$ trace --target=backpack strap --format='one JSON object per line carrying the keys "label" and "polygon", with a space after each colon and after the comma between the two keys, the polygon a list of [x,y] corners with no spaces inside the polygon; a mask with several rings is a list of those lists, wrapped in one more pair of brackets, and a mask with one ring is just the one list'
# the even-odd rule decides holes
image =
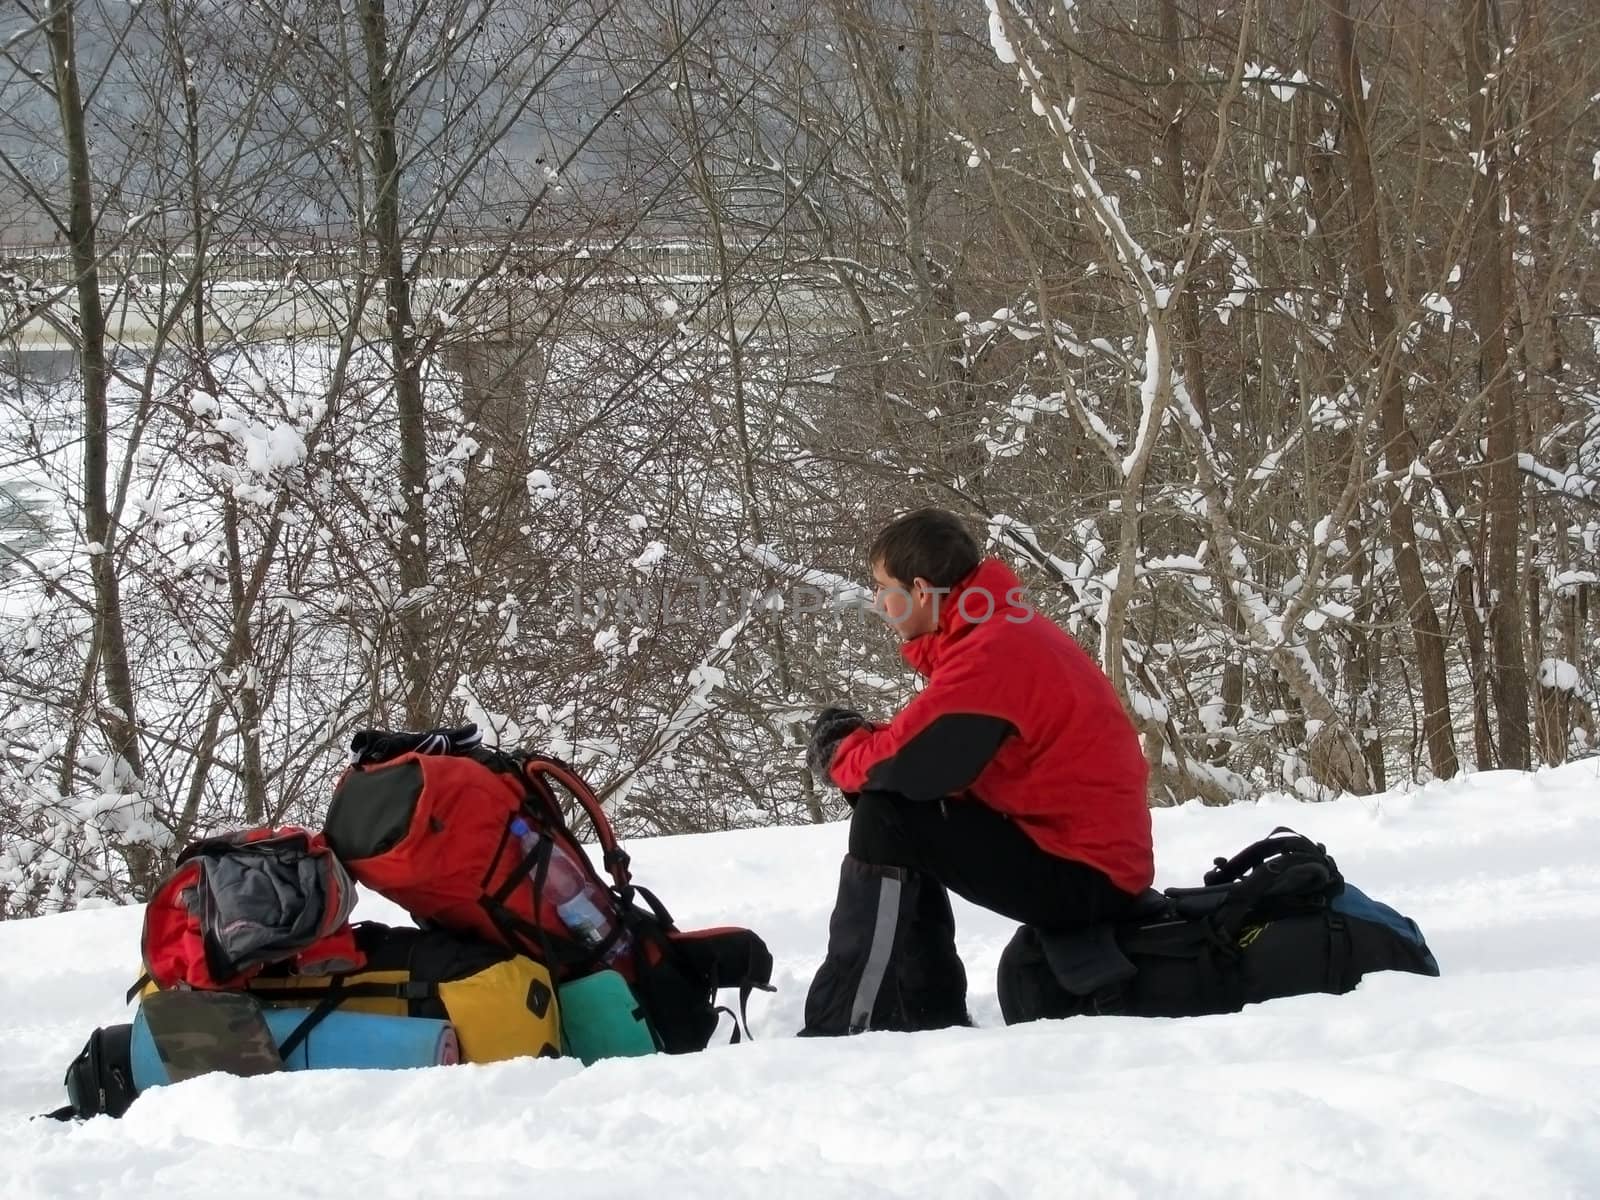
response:
{"label": "backpack strap", "polygon": [[312,1010],[278,1046],[279,1057],[285,1062],[299,1048],[315,1027],[334,1011],[346,997],[342,981],[335,976],[325,995]]}
{"label": "backpack strap", "polygon": [[749,998],[754,990],[776,991],[775,986],[748,984],[740,988],[738,1013],[726,1005],[717,1005],[714,1011],[718,1013],[726,1013],[734,1022],[734,1028],[728,1044],[737,1045],[744,1041],[755,1041],[754,1036],[749,1027],[747,1007]]}
{"label": "backpack strap", "polygon": [[665,931],[670,933],[676,930],[675,923],[670,913],[652,890],[642,885],[633,885],[633,890],[637,895],[645,900],[652,913]]}
{"label": "backpack strap", "polygon": [[601,847],[603,864],[626,901],[631,895],[630,857],[618,841],[601,802],[587,783],[565,762],[551,756],[530,752],[522,752],[517,756],[523,775],[536,785],[552,779],[572,796],[587,815]]}
{"label": "backpack strap", "polygon": [[1342,994],[1352,989],[1361,977],[1358,970],[1352,978],[1353,937],[1348,921],[1343,913],[1330,905],[1327,914],[1327,929],[1329,940],[1329,949],[1327,989],[1331,994]]}
{"label": "backpack strap", "polygon": [[1343,880],[1325,852],[1280,854],[1260,864],[1230,890],[1227,897],[1209,920],[1221,947],[1231,954],[1237,954],[1236,941],[1247,919],[1269,898],[1298,901],[1307,906],[1324,905],[1328,898],[1342,890]]}
{"label": "backpack strap", "polygon": [[[626,926],[619,913],[610,933],[594,947],[580,946],[568,939],[556,940],[538,919],[544,905],[543,892],[555,843],[547,829],[531,851],[523,853],[516,867],[494,893],[482,896],[480,902],[507,945],[544,964],[554,977],[573,968],[587,967],[599,962],[625,932]],[[527,921],[507,907],[506,902],[517,888],[531,882],[534,896],[534,921]],[[502,853],[510,835],[507,831],[501,846]]]}
{"label": "backpack strap", "polygon": [[1288,853],[1294,853],[1322,857],[1333,868],[1332,859],[1328,857],[1325,846],[1314,842],[1284,825],[1274,828],[1269,836],[1250,845],[1230,859],[1215,858],[1213,869],[1204,874],[1203,883],[1207,886],[1232,883],[1242,879],[1271,858]]}
{"label": "backpack strap", "polygon": [[143,971],[135,982],[125,993],[125,1004],[130,1003],[153,981],[149,971]]}
{"label": "backpack strap", "polygon": [[[518,946],[529,955],[541,959],[554,976],[557,964],[553,945],[539,920],[543,899],[543,889],[553,851],[553,841],[547,836],[540,836],[533,849],[523,854],[514,869],[494,893],[483,895],[481,902],[490,918],[510,946]],[[507,908],[506,902],[514,891],[525,883],[532,883],[534,922],[525,922]],[[511,838],[509,825],[502,833],[502,841],[495,857],[496,862]]]}
{"label": "backpack strap", "polygon": [[[748,983],[739,989],[739,1003],[738,1026],[735,1030],[733,1041],[736,1045],[739,1040],[739,1029],[743,1028],[744,1036],[750,1040],[754,1040],[749,1028],[747,1011],[749,998],[758,985]],[[762,990],[776,991],[771,984],[761,985]]]}
{"label": "backpack strap", "polygon": [[1117,942],[1115,925],[1103,922],[1057,933],[1039,932],[1037,936],[1045,960],[1057,982],[1072,995],[1101,1004],[1115,1004],[1122,987],[1137,974],[1137,969]]}
{"label": "backpack strap", "polygon": [[435,982],[412,980],[398,983],[368,982],[332,982],[325,986],[291,987],[277,987],[249,985],[244,989],[258,1000],[284,1002],[300,1000],[320,1000],[337,991],[342,999],[392,999],[410,1002],[436,998],[439,993],[439,985]]}
{"label": "backpack strap", "polygon": [[346,1000],[372,997],[410,1000],[431,998],[438,994],[438,984],[433,982],[378,983],[372,982],[348,983],[340,976],[332,976],[327,987],[307,988],[249,988],[247,993],[259,1000],[309,998],[313,995],[321,997],[313,1009],[278,1046],[279,1057],[285,1061],[301,1045],[314,1029]]}

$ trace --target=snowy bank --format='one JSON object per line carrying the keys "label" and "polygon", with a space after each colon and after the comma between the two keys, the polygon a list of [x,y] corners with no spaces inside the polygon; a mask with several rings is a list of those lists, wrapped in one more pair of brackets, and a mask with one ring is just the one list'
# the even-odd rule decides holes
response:
{"label": "snowy bank", "polygon": [[[834,1043],[796,1040],[805,986],[822,953],[844,825],[631,842],[638,878],[658,890],[684,926],[737,919],[759,930],[776,954],[778,994],[751,1001],[755,1044],[717,1047],[701,1055],[599,1063],[545,1060],[403,1072],[203,1078],[148,1094],[120,1122],[104,1118],[74,1126],[26,1119],[61,1103],[60,1075],[93,1026],[126,1019],[121,996],[136,970],[139,912],[103,909],[0,926],[0,1133],[0,1197],[62,1197],[510,1196],[607,1197],[1093,1197],[1600,1196],[1600,760],[1529,774],[1490,772],[1412,792],[1308,806],[1282,799],[1218,810],[1192,805],[1156,813],[1158,884],[1195,883],[1208,864],[1285,822],[1326,843],[1351,881],[1419,920],[1444,976],[1374,975],[1349,996],[1287,999],[1226,1016],[1178,1021],[1099,1018],[1001,1028],[993,971],[1012,926],[957,902],[958,933],[979,1028],[918,1035],[874,1034]],[[398,920],[392,908],[368,895],[356,916]]]}

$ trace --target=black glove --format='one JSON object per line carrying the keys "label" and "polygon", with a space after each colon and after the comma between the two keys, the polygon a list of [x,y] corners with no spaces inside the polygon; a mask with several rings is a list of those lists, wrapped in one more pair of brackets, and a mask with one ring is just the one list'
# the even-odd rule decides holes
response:
{"label": "black glove", "polygon": [[830,705],[823,709],[814,722],[806,757],[807,765],[814,779],[825,784],[830,782],[829,769],[838,744],[846,735],[859,728],[869,727],[869,723],[863,715],[852,709]]}

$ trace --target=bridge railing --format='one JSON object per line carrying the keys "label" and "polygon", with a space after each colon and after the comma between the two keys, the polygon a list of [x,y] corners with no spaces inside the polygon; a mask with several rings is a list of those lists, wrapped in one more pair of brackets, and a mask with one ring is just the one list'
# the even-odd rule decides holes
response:
{"label": "bridge railing", "polygon": [[[719,257],[712,244],[690,240],[638,241],[633,242],[547,245],[531,242],[510,247],[470,241],[432,245],[423,250],[420,275],[449,278],[475,278],[492,268],[502,254],[506,274],[533,275],[586,273],[708,279],[720,274]],[[227,243],[207,248],[204,270],[209,281],[277,283],[288,281],[331,283],[378,270],[378,260],[368,247],[347,244],[265,245]],[[100,257],[100,269],[113,280],[135,279],[143,283],[186,278],[194,267],[194,252],[185,246],[166,250],[143,248],[133,251],[114,250]],[[71,284],[75,276],[71,255],[60,245],[0,245],[0,270],[40,286]],[[740,275],[801,264],[820,267],[816,246],[773,239],[763,244],[728,246],[728,258]],[[904,268],[904,258],[893,246],[879,245],[855,256],[871,268]]]}

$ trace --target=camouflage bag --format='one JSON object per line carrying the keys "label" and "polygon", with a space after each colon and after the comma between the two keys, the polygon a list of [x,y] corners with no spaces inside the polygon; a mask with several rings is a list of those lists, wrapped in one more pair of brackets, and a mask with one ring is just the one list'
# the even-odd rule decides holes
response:
{"label": "camouflage bag", "polygon": [[[294,1051],[288,1039],[281,1050],[256,1000],[247,994],[179,989],[144,996],[136,1020],[130,1057],[135,1080],[146,1086],[161,1082],[176,1083],[215,1071],[246,1077],[282,1071],[286,1054]],[[139,1024],[145,1025],[166,1079],[162,1080],[146,1065],[150,1080],[141,1078]],[[291,1037],[297,1046],[308,1030],[298,1028]]]}

